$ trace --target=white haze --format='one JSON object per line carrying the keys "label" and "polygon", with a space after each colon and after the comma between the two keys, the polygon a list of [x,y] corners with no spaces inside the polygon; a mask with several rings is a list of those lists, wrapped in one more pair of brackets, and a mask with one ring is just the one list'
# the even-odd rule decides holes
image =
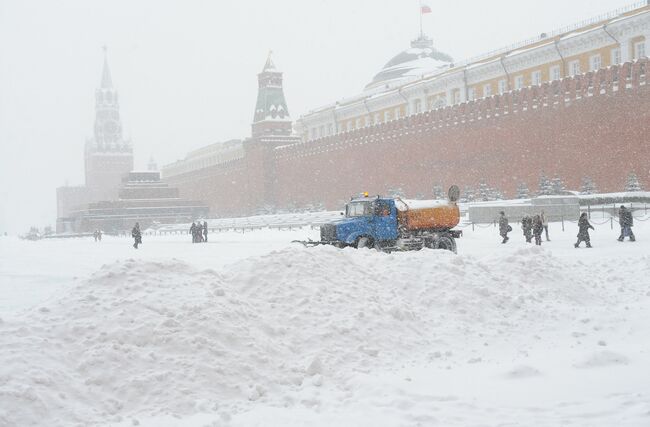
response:
{"label": "white haze", "polygon": [[[269,49],[274,50],[276,63],[285,73],[285,94],[293,119],[310,109],[357,93],[394,54],[406,48],[418,31],[418,0],[238,1],[179,1],[0,0],[0,233],[24,231],[28,226],[54,225],[56,213],[55,187],[83,184],[83,143],[92,133],[94,114],[94,91],[99,82],[102,60],[101,46],[107,43],[113,80],[120,93],[121,113],[126,136],[134,142],[136,167],[143,167],[152,154],[160,166],[185,156],[187,151],[212,142],[248,136],[256,94],[256,74],[260,71]],[[428,1],[434,12],[424,18],[425,33],[433,37],[436,47],[460,60],[629,4],[630,0],[513,0],[491,1],[478,0]]]}

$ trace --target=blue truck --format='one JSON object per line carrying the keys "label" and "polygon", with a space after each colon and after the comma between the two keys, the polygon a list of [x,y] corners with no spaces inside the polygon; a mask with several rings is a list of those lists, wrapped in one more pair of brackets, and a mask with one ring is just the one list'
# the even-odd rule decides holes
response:
{"label": "blue truck", "polygon": [[451,186],[448,201],[405,201],[400,198],[384,197],[369,197],[366,193],[360,197],[352,198],[345,208],[345,217],[322,225],[320,229],[320,241],[311,241],[300,242],[307,246],[324,245],[333,245],[338,247],[375,248],[386,251],[401,250],[418,250],[423,248],[442,249],[456,252],[456,239],[462,236],[462,232],[452,229],[459,223],[460,215],[457,203],[459,191],[457,186]]}

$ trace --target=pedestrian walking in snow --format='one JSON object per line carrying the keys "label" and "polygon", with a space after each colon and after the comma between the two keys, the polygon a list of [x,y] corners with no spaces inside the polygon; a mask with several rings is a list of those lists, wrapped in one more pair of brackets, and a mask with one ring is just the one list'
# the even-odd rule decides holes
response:
{"label": "pedestrian walking in snow", "polygon": [[208,240],[208,225],[206,221],[204,221],[203,224],[203,232],[204,242],[207,242]]}
{"label": "pedestrian walking in snow", "polygon": [[97,231],[96,229],[93,233],[94,241],[97,242],[98,240],[98,236]]}
{"label": "pedestrian walking in snow", "polygon": [[192,243],[196,243],[197,241],[196,234],[197,236],[196,229],[197,227],[195,222],[193,222],[189,230],[189,234],[193,235],[192,236]]}
{"label": "pedestrian walking in snow", "polygon": [[511,230],[512,232],[512,227],[509,225],[507,217],[505,215],[504,211],[500,211],[499,224],[499,230],[500,234],[503,239],[501,244],[505,244],[509,239],[508,234]]}
{"label": "pedestrian walking in snow", "polygon": [[585,241],[587,249],[592,247],[590,243],[589,229],[595,230],[593,226],[589,222],[588,217],[586,212],[581,214],[578,222],[579,232],[577,236],[578,239],[574,246],[577,248],[579,247],[581,242]]}
{"label": "pedestrian walking in snow", "polygon": [[134,242],[133,247],[138,250],[138,245],[142,243],[141,233],[139,223],[137,222],[136,221],[135,225],[132,230],[131,234],[134,239]]}
{"label": "pedestrian walking in snow", "polygon": [[545,235],[546,241],[550,241],[548,229],[549,224],[548,223],[548,218],[546,215],[544,210],[542,210],[541,214],[541,218],[544,231],[545,231]]}
{"label": "pedestrian walking in snow", "polygon": [[532,221],[532,230],[535,240],[535,244],[541,246],[542,242],[542,240],[541,236],[544,229],[542,220],[540,215],[535,215],[535,216]]}
{"label": "pedestrian walking in snow", "polygon": [[203,242],[203,229],[201,221],[200,220],[196,222],[195,235],[196,233],[196,242],[199,243]]}
{"label": "pedestrian walking in snow", "polygon": [[100,241],[101,243],[102,237],[102,231],[98,229],[97,231],[97,235],[98,241]]}
{"label": "pedestrian walking in snow", "polygon": [[530,216],[526,215],[522,218],[521,225],[527,244],[532,242],[532,219]]}
{"label": "pedestrian walking in snow", "polygon": [[621,228],[621,233],[618,240],[622,242],[625,237],[629,237],[629,240],[633,242],[635,241],[635,237],[632,231],[633,223],[634,220],[632,211],[627,209],[624,205],[621,205],[619,211],[619,224]]}

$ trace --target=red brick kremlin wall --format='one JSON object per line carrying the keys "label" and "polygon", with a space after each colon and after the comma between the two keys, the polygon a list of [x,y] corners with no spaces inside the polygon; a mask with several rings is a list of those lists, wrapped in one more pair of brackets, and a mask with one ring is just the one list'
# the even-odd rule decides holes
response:
{"label": "red brick kremlin wall", "polygon": [[375,194],[385,194],[388,189],[401,188],[410,197],[420,194],[430,198],[435,184],[477,187],[481,179],[514,198],[517,184],[524,181],[532,192],[537,190],[540,174],[544,173],[551,178],[557,175],[563,178],[568,188],[579,190],[583,176],[591,176],[601,191],[622,191],[628,173],[634,169],[645,188],[650,187],[650,86],[646,72],[649,65],[646,60],[506,94],[407,117],[399,120],[275,150],[279,207],[292,202],[299,205],[321,201],[329,208],[339,208],[346,197],[365,191]]}
{"label": "red brick kremlin wall", "polygon": [[170,178],[170,184],[180,186],[182,197],[207,201],[213,215],[221,216],[250,214],[265,203],[281,207],[323,203],[328,209],[338,209],[349,196],[365,191],[375,194],[385,194],[390,189],[401,188],[408,197],[431,197],[434,184],[476,187],[482,179],[513,198],[518,184],[525,181],[531,191],[536,191],[540,174],[563,177],[568,189],[579,189],[583,176],[591,176],[601,192],[622,191],[627,174],[634,170],[645,188],[650,187],[650,87],[647,70],[650,65],[644,60],[539,86],[421,114],[313,141],[273,148],[253,139],[247,143],[245,159]]}

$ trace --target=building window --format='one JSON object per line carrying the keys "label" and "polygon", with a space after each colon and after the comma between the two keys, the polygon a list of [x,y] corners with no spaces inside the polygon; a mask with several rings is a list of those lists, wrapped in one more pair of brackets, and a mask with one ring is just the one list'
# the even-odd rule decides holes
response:
{"label": "building window", "polygon": [[353,124],[353,123],[351,120],[347,122],[347,130],[348,132],[352,130]]}
{"label": "building window", "polygon": [[524,86],[524,77],[523,75],[520,75],[516,76],[514,81],[516,90],[522,89]]}
{"label": "building window", "polygon": [[590,71],[596,71],[600,69],[602,64],[602,62],[601,55],[597,54],[599,55],[594,55],[590,57]]}
{"label": "building window", "polygon": [[642,58],[646,56],[645,43],[645,41],[641,41],[634,44],[634,59],[637,60]]}
{"label": "building window", "polygon": [[537,70],[537,71],[532,72],[531,77],[532,85],[536,85],[537,86],[542,84],[542,74],[541,70]]}
{"label": "building window", "polygon": [[502,94],[506,92],[507,90],[507,81],[506,79],[502,79],[498,81],[498,88],[499,94]]}
{"label": "building window", "polygon": [[333,126],[331,123],[327,125],[327,136],[332,135],[333,131]]}
{"label": "building window", "polygon": [[379,123],[380,121],[380,115],[379,113],[375,113],[374,116],[374,123],[372,124],[376,124],[375,125]]}
{"label": "building window", "polygon": [[354,128],[359,129],[363,127],[363,125],[362,118],[357,118],[356,121],[356,127]]}
{"label": "building window", "polygon": [[386,122],[390,121],[391,117],[390,116],[390,111],[385,111],[384,114],[384,122]]}
{"label": "building window", "polygon": [[580,69],[580,61],[578,60],[574,60],[569,63],[569,72],[570,76],[574,76],[580,74],[581,70]]}
{"label": "building window", "polygon": [[395,119],[399,119],[401,114],[400,108],[398,106],[396,109],[395,107],[394,113]]}
{"label": "building window", "polygon": [[474,88],[468,88],[468,94],[467,92],[468,101],[474,101],[476,97],[475,92],[476,92]]}
{"label": "building window", "polygon": [[413,102],[413,108],[414,114],[418,114],[421,113],[422,108],[421,107],[421,100],[419,99],[415,99]]}
{"label": "building window", "polygon": [[622,60],[621,55],[621,49],[619,48],[615,48],[611,50],[611,65],[615,65],[620,64]]}
{"label": "building window", "polygon": [[324,131],[324,126],[320,126],[319,129],[319,136],[321,137],[325,136]]}
{"label": "building window", "polygon": [[550,80],[553,81],[560,80],[561,78],[561,69],[559,65],[555,65],[555,66],[550,67]]}
{"label": "building window", "polygon": [[486,97],[490,97],[492,94],[492,89],[491,84],[485,84],[483,87],[483,96]]}
{"label": "building window", "polygon": [[455,90],[454,93],[454,104],[456,104],[460,103],[460,90]]}

